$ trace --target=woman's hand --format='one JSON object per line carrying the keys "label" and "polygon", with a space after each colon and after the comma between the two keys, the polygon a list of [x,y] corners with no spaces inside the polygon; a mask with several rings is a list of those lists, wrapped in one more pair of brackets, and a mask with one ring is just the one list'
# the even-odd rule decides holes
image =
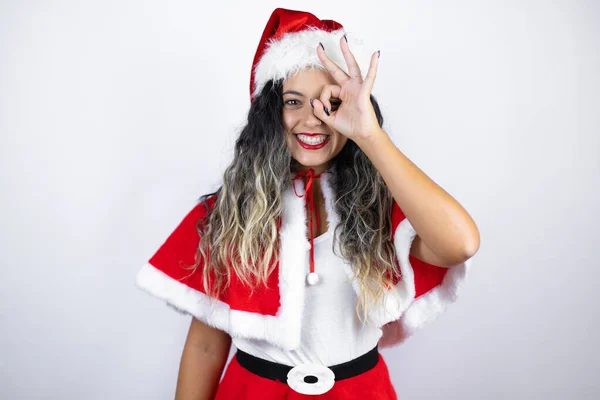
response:
{"label": "woman's hand", "polygon": [[[367,140],[381,130],[370,100],[371,91],[375,80],[379,56],[379,51],[372,54],[368,74],[363,81],[360,69],[350,49],[346,40],[343,36],[340,40],[341,49],[349,71],[349,76],[339,66],[328,57],[319,43],[317,50],[319,59],[337,83],[337,85],[326,85],[323,89],[319,98],[312,101],[315,115],[333,129],[356,142]],[[333,112],[331,99],[339,99],[339,102],[334,100],[332,104],[341,103],[338,109]]]}

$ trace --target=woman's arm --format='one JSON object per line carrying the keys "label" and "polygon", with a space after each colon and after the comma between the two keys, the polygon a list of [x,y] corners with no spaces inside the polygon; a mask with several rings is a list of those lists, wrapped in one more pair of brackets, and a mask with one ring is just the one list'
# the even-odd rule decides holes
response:
{"label": "woman's arm", "polygon": [[380,173],[390,190],[396,202],[418,234],[413,243],[410,253],[417,258],[437,266],[447,266],[461,263],[473,256],[479,248],[480,235],[476,224],[464,208],[444,190],[433,181],[401,152],[382,129],[368,138],[356,142],[369,158]]}
{"label": "woman's arm", "polygon": [[209,326],[193,316],[182,355],[176,391],[175,400],[212,400],[216,393],[218,385],[228,357],[231,345],[231,337],[226,333],[218,329]]}
{"label": "woman's arm", "polygon": [[[317,55],[322,63],[327,69],[338,85],[325,85],[318,99],[313,99],[314,114],[331,128],[352,140],[362,149],[380,173],[399,207],[416,232],[419,239],[415,238],[411,254],[420,259],[433,265],[448,266],[461,263],[473,256],[479,248],[479,231],[473,220],[463,207],[407,158],[394,144],[380,126],[370,98],[378,67],[380,51],[372,53],[368,72],[363,81],[359,66],[344,35],[340,40],[340,47],[349,72],[347,73],[328,57],[321,43],[316,46]],[[336,112],[328,112],[331,97],[342,101]]]}

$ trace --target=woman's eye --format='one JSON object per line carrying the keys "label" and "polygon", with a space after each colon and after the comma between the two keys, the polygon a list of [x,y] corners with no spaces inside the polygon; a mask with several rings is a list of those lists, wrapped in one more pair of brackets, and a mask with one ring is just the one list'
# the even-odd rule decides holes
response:
{"label": "woman's eye", "polygon": [[285,101],[285,104],[294,105],[298,105],[296,104],[290,104],[290,102],[297,102],[298,104],[298,100],[292,99]]}

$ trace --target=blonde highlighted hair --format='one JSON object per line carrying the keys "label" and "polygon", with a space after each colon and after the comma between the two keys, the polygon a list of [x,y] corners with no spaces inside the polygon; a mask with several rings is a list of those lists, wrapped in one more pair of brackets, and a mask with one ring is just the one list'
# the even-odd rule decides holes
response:
{"label": "blonde highlighted hair", "polygon": [[[216,192],[204,195],[199,199],[207,205],[207,215],[196,224],[200,236],[195,265],[186,267],[195,273],[201,264],[205,292],[215,299],[230,286],[232,272],[246,285],[253,289],[260,285],[265,286],[278,261],[280,242],[278,231],[283,205],[283,193],[291,182],[291,169],[294,162],[286,144],[282,119],[282,80],[269,82],[251,105],[247,121],[236,142],[233,160],[223,173],[223,183]],[[365,154],[352,140],[348,140],[342,150],[333,160],[333,172],[330,182],[333,193],[333,204],[340,219],[333,238],[339,238],[340,256],[351,262],[360,288],[360,295],[356,310],[362,322],[368,322],[368,308],[382,299],[385,292],[393,288],[393,279],[397,280],[400,274],[392,241],[391,214],[394,200],[382,177]],[[375,98],[370,96],[379,124],[383,125],[383,118]],[[208,206],[209,196],[215,202],[213,207]]]}

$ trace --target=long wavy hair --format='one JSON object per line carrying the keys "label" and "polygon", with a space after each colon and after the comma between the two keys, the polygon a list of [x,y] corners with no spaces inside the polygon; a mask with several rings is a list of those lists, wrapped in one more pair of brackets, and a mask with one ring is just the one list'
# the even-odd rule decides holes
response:
{"label": "long wavy hair", "polygon": [[[295,162],[287,147],[282,117],[283,103],[283,80],[268,82],[250,106],[247,121],[235,143],[234,158],[224,172],[222,185],[214,192],[201,196],[198,201],[206,206],[207,214],[195,224],[200,237],[195,264],[189,267],[193,273],[202,264],[204,290],[211,298],[217,298],[229,286],[232,272],[253,291],[259,285],[267,285],[267,279],[279,260],[279,242],[278,228],[283,206],[283,193],[291,182],[291,168]],[[360,284],[360,295],[356,310],[361,321],[368,321],[368,310],[370,305],[383,298],[384,291],[394,289],[392,279],[401,276],[395,260],[396,254],[391,238],[391,213],[394,200],[382,177],[366,155],[354,141],[348,139],[340,153],[333,159],[331,185],[334,195],[334,207],[340,218],[333,238],[339,237],[341,257],[349,261]],[[379,125],[383,127],[383,118],[375,97],[370,97]],[[214,196],[214,205],[210,208],[206,199]]]}

